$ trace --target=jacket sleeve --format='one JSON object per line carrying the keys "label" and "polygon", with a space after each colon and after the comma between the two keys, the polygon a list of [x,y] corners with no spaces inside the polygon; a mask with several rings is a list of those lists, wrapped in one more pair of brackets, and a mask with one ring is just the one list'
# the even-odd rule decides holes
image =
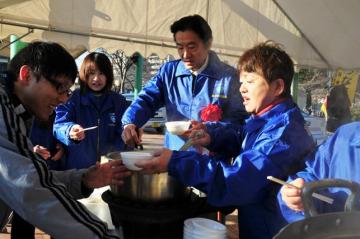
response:
{"label": "jacket sleeve", "polygon": [[[219,206],[243,205],[254,202],[259,201],[263,190],[268,184],[266,177],[271,172],[277,172],[272,174],[279,175],[279,169],[266,158],[266,156],[254,150],[249,150],[239,155],[236,159],[233,165],[226,164],[221,161],[217,161],[205,156],[199,155],[190,155],[190,151],[186,156],[186,152],[177,152],[172,155],[169,171],[170,175],[175,177],[186,185],[194,186],[207,194],[209,203]],[[258,163],[262,164],[262,168],[258,168],[254,163]]]}
{"label": "jacket sleeve", "polygon": [[207,133],[210,135],[211,141],[210,145],[207,148],[211,151],[223,155],[227,157],[236,157],[239,153],[241,151],[241,147],[244,136],[243,133],[243,129],[242,125],[229,123],[223,123],[221,124],[207,124]]}
{"label": "jacket sleeve", "polygon": [[155,113],[158,109],[164,105],[164,94],[163,77],[162,75],[164,71],[163,67],[159,69],[159,73],[150,80],[143,89],[138,96],[128,108],[125,112],[122,118],[122,122],[123,126],[130,123],[134,124],[139,127],[143,126]]}
{"label": "jacket sleeve", "polygon": [[78,143],[75,141],[70,139],[69,135],[71,127],[76,124],[75,123],[75,105],[73,101],[73,98],[70,98],[65,104],[61,104],[55,109],[56,115],[53,127],[53,131],[54,137],[67,146]]}
{"label": "jacket sleeve", "polygon": [[85,173],[87,169],[75,170],[77,169],[70,169],[72,170],[58,171],[52,170],[52,171],[54,178],[63,184],[64,184],[67,190],[74,198],[79,199],[90,196],[90,194],[94,191],[89,189],[85,188],[82,182],[82,177],[84,173]]}
{"label": "jacket sleeve", "polygon": [[[270,182],[265,178],[270,175],[280,178],[285,178],[295,162],[300,160],[313,146],[312,140],[308,137],[308,142],[304,139],[304,144],[300,147],[293,147],[294,143],[295,137],[289,137],[289,132],[291,129],[284,126],[273,129],[268,132],[258,136],[256,141],[249,148],[244,150],[236,158],[232,166],[220,161],[216,161],[206,156],[197,155],[190,152],[174,152],[169,164],[169,174],[175,177],[185,184],[193,186],[207,193],[209,202],[217,206],[243,205],[260,201],[266,195]],[[306,130],[302,128],[303,136],[307,135]]]}
{"label": "jacket sleeve", "polygon": [[[329,172],[329,165],[327,161],[331,157],[328,155],[332,150],[334,141],[334,137],[328,140],[323,144],[317,147],[318,148],[309,154],[306,158],[306,168],[303,170],[298,172],[294,175],[290,176],[287,181],[290,182],[298,178],[302,178],[306,182],[310,182],[317,181],[322,179],[329,178],[328,174]],[[304,219],[304,212],[298,212],[294,211],[286,206],[285,202],[282,199],[280,191],[277,196],[281,212],[283,216],[289,223],[303,219]],[[321,206],[321,202],[317,201],[313,201],[319,211],[326,210],[326,205]]]}
{"label": "jacket sleeve", "polygon": [[[56,238],[119,238],[114,231],[109,231],[106,225],[88,211],[78,202],[77,202],[67,190],[73,187],[62,183],[58,175],[62,174],[63,179],[70,174],[59,172],[55,175],[47,170],[46,163],[42,160],[38,159],[26,144],[19,147],[27,157],[20,155],[17,149],[18,147],[11,143],[1,135],[0,140],[0,199],[4,201],[7,205],[15,211],[24,219],[52,236]],[[76,173],[72,172],[72,176],[62,182],[69,184],[70,180],[80,177],[81,172]],[[30,141],[26,142],[31,145]],[[73,189],[72,193],[76,194]]]}
{"label": "jacket sleeve", "polygon": [[121,136],[123,129],[121,120],[129,106],[129,103],[123,95],[119,94],[116,93],[115,101],[116,111],[116,118],[120,120],[117,123],[116,132],[117,130],[118,135],[120,135]]}

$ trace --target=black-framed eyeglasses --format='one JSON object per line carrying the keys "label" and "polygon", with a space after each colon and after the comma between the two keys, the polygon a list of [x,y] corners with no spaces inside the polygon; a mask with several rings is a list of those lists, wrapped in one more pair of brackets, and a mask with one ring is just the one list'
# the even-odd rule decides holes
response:
{"label": "black-framed eyeglasses", "polygon": [[63,84],[51,78],[46,78],[46,80],[48,80],[56,89],[58,93],[58,94],[62,95],[67,94],[65,95],[70,96],[72,93],[72,91],[69,86]]}
{"label": "black-framed eyeglasses", "polygon": [[[44,75],[43,78],[51,83],[55,88],[58,94],[62,95],[67,94],[65,95],[70,96],[72,94],[72,90],[70,88],[71,86],[66,85],[62,83],[61,83],[54,79],[49,77],[50,78],[46,78]],[[41,75],[40,75],[32,70],[33,73],[36,78],[39,79],[41,78]]]}

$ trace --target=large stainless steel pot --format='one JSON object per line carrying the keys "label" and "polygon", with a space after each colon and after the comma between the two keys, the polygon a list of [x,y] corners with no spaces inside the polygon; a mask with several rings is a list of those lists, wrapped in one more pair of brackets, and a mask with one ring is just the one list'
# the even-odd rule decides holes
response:
{"label": "large stainless steel pot", "polygon": [[[338,238],[349,239],[360,238],[360,228],[359,226],[360,212],[355,210],[358,202],[359,202],[360,196],[360,185],[351,181],[341,180],[325,180],[321,181],[306,183],[302,191],[302,198],[306,219],[292,223],[283,228],[274,238],[277,239],[289,239],[287,238],[296,239],[340,239]],[[345,212],[327,213],[318,215],[311,198],[312,193],[320,189],[327,188],[330,187],[343,187],[351,189],[351,193],[347,200],[345,206]]]}
{"label": "large stainless steel pot", "polygon": [[[124,180],[124,185],[120,186],[111,186],[111,192],[117,196],[128,198],[132,200],[139,201],[150,202],[154,203],[167,201],[174,200],[181,200],[185,197],[189,195],[190,189],[181,184],[173,178],[166,173],[155,174],[151,175],[145,175],[134,170],[132,175]],[[121,159],[120,152],[112,152],[107,155],[108,160]]]}

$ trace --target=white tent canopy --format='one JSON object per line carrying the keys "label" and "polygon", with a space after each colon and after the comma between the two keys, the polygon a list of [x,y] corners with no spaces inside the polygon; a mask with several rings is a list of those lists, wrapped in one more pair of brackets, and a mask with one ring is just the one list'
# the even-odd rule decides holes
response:
{"label": "white tent canopy", "polygon": [[[324,68],[331,68],[342,67],[348,69],[360,68],[360,61],[355,61],[360,52],[357,36],[360,34],[355,25],[359,22],[360,1],[354,0],[338,1],[334,0],[201,0],[25,0],[0,0],[0,36],[3,40],[10,34],[21,36],[28,33],[29,29],[35,30],[23,38],[23,42],[38,39],[49,40],[59,42],[66,46],[70,51],[93,50],[101,46],[111,52],[122,48],[128,56],[136,51],[146,56],[155,53],[162,57],[170,54],[177,55],[169,28],[174,21],[184,16],[192,14],[200,14],[208,21],[213,31],[213,49],[220,54],[222,59],[234,64],[243,51],[259,42],[271,39],[282,44],[298,64]],[[344,8],[339,11],[335,11],[340,5]],[[330,27],[328,18],[332,19]],[[336,30],[338,35],[331,34]]]}

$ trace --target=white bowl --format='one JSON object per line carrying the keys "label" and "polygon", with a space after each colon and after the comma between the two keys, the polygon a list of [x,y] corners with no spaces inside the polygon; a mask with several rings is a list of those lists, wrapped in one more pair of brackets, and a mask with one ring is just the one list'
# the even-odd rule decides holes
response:
{"label": "white bowl", "polygon": [[120,152],[121,158],[123,162],[123,163],[129,170],[138,171],[142,169],[138,167],[134,164],[140,160],[148,160],[153,158],[153,152],[145,151],[127,151],[125,152]]}
{"label": "white bowl", "polygon": [[222,233],[226,232],[226,226],[216,221],[205,218],[192,218],[192,222],[195,227],[209,232],[216,233]]}
{"label": "white bowl", "polygon": [[169,121],[171,122],[166,122],[165,125],[167,129],[171,134],[178,135],[182,135],[185,131],[189,129],[191,122],[189,121]]}
{"label": "white bowl", "polygon": [[184,238],[189,239],[201,238],[216,239],[225,239],[227,235],[226,226],[216,221],[204,218],[191,218],[184,221]]}

